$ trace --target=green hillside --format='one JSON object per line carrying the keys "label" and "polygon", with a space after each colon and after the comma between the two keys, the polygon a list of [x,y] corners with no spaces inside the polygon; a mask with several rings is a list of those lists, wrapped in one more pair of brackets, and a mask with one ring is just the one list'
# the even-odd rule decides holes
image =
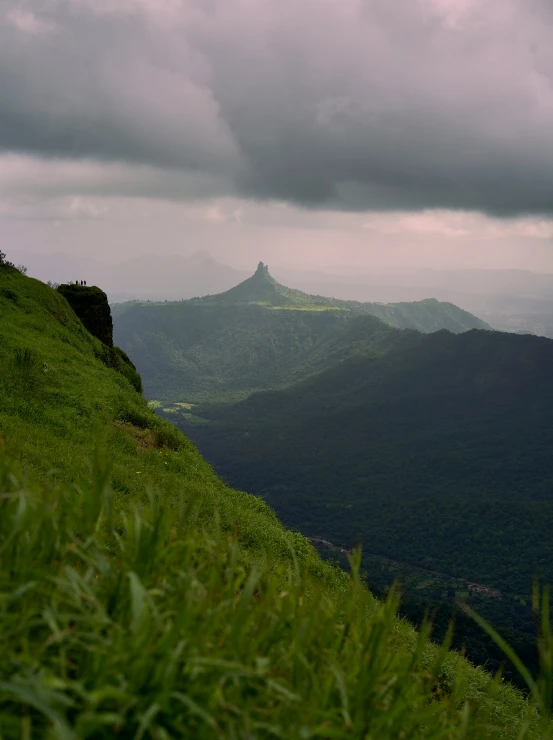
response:
{"label": "green hillside", "polygon": [[[432,738],[538,738],[550,736],[549,709],[544,697],[542,715],[511,686],[499,684],[455,654],[441,653],[393,614],[393,601],[380,606],[360,583],[355,558],[352,578],[322,562],[304,538],[283,529],[269,508],[257,498],[226,488],[183,435],[151,412],[122,367],[109,366],[102,343],[86,331],[61,293],[0,265],[0,737],[5,738],[313,738],[317,737]],[[546,683],[534,695],[546,697]]]}
{"label": "green hillside", "polygon": [[346,302],[351,306],[353,311],[357,311],[375,316],[384,322],[399,329],[413,329],[425,333],[430,333],[444,329],[456,333],[461,333],[474,329],[490,329],[489,325],[472,314],[451,303],[430,298],[421,301],[392,303],[364,303]]}
{"label": "green hillside", "polygon": [[[368,327],[364,334],[374,334],[375,317],[388,324],[379,331],[393,344],[397,338],[391,327],[410,328],[428,332],[443,328],[456,332],[487,326],[477,318],[452,305],[431,300],[407,304],[369,304],[350,302],[310,295],[282,286],[271,277],[266,266],[261,263],[253,276],[225,293],[182,302],[120,304],[114,311],[116,341],[135,361],[144,381],[147,396],[166,404],[243,398],[255,391],[283,385],[331,366],[338,345],[343,357],[350,355],[348,333],[357,334],[361,325]],[[364,316],[365,324],[349,325],[357,321]],[[383,351],[381,338],[375,351]],[[365,351],[372,351],[365,338]]]}

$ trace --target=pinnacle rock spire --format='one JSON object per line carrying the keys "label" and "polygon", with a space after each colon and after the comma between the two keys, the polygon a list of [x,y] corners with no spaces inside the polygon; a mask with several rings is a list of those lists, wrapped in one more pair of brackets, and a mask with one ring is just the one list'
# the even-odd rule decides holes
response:
{"label": "pinnacle rock spire", "polygon": [[255,274],[260,276],[267,275],[269,274],[268,267],[269,266],[265,265],[261,260],[258,264],[257,269]]}

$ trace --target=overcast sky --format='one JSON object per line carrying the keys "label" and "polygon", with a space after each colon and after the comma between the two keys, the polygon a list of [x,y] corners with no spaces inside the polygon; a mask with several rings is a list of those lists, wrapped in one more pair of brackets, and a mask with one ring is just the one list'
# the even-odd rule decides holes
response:
{"label": "overcast sky", "polygon": [[258,261],[301,266],[347,263],[383,268],[423,266],[525,267],[553,272],[553,2],[549,0],[2,0],[0,12],[0,244],[4,250],[69,251],[111,261],[146,252],[189,254],[203,248],[230,264],[245,267]]}

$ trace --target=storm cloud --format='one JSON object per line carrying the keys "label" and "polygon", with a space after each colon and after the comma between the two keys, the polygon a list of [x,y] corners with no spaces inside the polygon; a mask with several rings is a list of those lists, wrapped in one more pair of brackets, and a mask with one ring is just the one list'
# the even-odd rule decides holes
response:
{"label": "storm cloud", "polygon": [[101,168],[104,175],[73,183],[71,191],[181,199],[222,196],[284,201],[308,207],[366,211],[441,209],[476,210],[494,215],[553,214],[553,4],[543,0],[190,0],[32,0],[4,5],[0,13],[0,148],[5,154],[68,162],[78,170],[79,161]]}

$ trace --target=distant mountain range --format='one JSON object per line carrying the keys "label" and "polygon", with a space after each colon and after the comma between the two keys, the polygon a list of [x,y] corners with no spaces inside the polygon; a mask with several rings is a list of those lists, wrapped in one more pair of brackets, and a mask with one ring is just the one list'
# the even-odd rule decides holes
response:
{"label": "distant mountain range", "polygon": [[[364,327],[378,327],[377,334],[392,344],[400,333],[393,329],[415,329],[426,333],[445,328],[453,332],[462,332],[474,328],[489,328],[484,322],[456,306],[431,299],[412,303],[382,304],[347,301],[312,295],[281,285],[270,274],[267,267],[260,263],[254,275],[227,291],[216,295],[186,301],[162,303],[136,302],[113,306],[115,341],[133,357],[142,376],[147,397],[168,401],[193,402],[217,399],[243,397],[254,391],[281,385],[319,371],[330,363],[333,357],[346,357],[359,349]],[[362,335],[353,340],[355,333]]]}
{"label": "distant mountain range", "polygon": [[[553,275],[520,270],[425,270],[388,274],[343,268],[343,275],[338,268],[303,270],[278,267],[271,271],[280,282],[310,294],[334,296],[339,299],[366,302],[411,302],[431,298],[452,303],[478,316],[495,328],[505,331],[526,332],[553,337]],[[44,255],[12,250],[9,256],[12,261],[27,265],[30,275],[45,281],[65,282],[80,279],[101,286],[107,293],[112,303],[137,299],[146,300],[177,300],[218,293],[227,290],[248,277],[250,273],[222,264],[205,251],[186,257],[179,255],[144,255],[112,265],[63,253]]]}
{"label": "distant mountain range", "polygon": [[345,299],[364,301],[417,301],[430,297],[455,304],[483,319],[494,328],[504,331],[530,333],[544,336],[553,337],[553,275],[519,270],[458,270],[446,271],[422,270],[413,272],[390,275],[361,273],[355,276],[301,276],[291,273],[286,282],[292,286]]}

